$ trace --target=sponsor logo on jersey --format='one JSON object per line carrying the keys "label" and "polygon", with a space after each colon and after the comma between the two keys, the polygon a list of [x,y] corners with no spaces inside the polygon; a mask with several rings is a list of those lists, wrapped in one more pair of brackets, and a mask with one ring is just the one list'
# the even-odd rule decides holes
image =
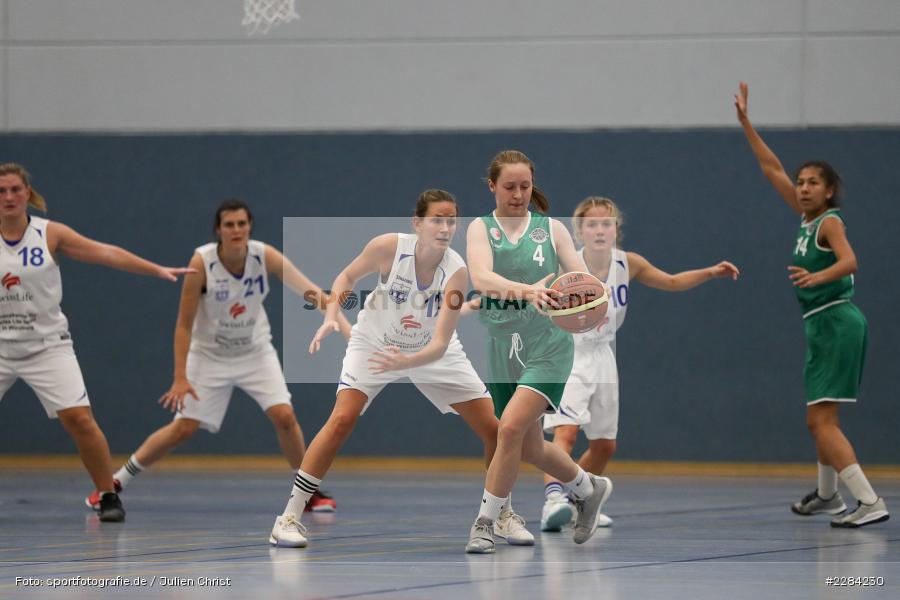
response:
{"label": "sponsor logo on jersey", "polygon": [[408,298],[412,286],[410,286],[394,280],[389,291],[389,296],[395,303],[400,304],[404,303]]}
{"label": "sponsor logo on jersey", "polygon": [[494,227],[490,227],[490,234],[491,238],[497,241],[501,241],[501,234],[498,228]]}
{"label": "sponsor logo on jersey", "polygon": [[229,312],[234,320],[236,319],[247,310],[246,306],[239,303],[240,302],[236,302],[230,307]]}
{"label": "sponsor logo on jersey", "polygon": [[547,231],[540,227],[536,227],[530,234],[529,237],[533,242],[538,243],[542,243],[548,239],[549,235]]}
{"label": "sponsor logo on jersey", "polygon": [[229,296],[229,281],[226,279],[217,279],[215,282],[214,293],[214,297],[216,301],[220,302],[224,302],[228,300]]}
{"label": "sponsor logo on jersey", "polygon": [[21,279],[9,272],[4,275],[0,281],[5,289],[9,290],[13,287],[21,284]]}
{"label": "sponsor logo on jersey", "polygon": [[422,328],[422,324],[415,320],[412,314],[402,317],[400,320],[401,325],[403,326],[404,330],[413,329],[418,329]]}

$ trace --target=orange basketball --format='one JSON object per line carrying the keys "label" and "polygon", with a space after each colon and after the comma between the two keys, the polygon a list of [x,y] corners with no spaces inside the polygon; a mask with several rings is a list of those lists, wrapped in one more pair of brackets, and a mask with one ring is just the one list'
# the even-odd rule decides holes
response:
{"label": "orange basketball", "polygon": [[583,333],[599,326],[607,313],[609,300],[606,290],[601,281],[589,273],[581,272],[569,272],[558,277],[549,287],[560,292],[562,296],[557,299],[560,309],[547,309],[548,314],[556,326],[572,333]]}

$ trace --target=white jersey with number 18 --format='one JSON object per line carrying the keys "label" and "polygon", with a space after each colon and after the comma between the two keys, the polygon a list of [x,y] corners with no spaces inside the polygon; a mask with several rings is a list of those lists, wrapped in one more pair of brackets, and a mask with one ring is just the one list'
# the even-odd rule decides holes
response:
{"label": "white jersey with number 18", "polygon": [[62,286],[59,266],[51,255],[47,243],[48,219],[31,216],[23,237],[14,243],[4,240],[0,252],[0,353],[3,358],[19,359],[32,355],[46,348],[70,339],[67,320],[61,309]]}

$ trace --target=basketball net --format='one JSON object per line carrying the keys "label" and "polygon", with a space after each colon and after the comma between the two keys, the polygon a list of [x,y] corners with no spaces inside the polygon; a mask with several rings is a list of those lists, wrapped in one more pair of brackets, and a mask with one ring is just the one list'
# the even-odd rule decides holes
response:
{"label": "basketball net", "polygon": [[295,0],[244,0],[244,6],[245,14],[242,24],[246,29],[249,36],[258,33],[266,35],[270,29],[280,24],[301,18],[295,9]]}

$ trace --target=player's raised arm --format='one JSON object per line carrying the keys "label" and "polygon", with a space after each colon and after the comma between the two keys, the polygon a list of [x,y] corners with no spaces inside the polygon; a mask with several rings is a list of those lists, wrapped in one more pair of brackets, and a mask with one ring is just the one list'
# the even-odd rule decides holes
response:
{"label": "player's raised arm", "polygon": [[748,101],[749,89],[746,83],[741,82],[739,86],[739,93],[735,95],[735,105],[738,119],[742,126],[746,137],[754,154],[755,155],[764,174],[769,180],[791,209],[800,215],[802,212],[796,194],[792,179],[788,176],[776,154],[766,144],[751,123],[748,114]]}

